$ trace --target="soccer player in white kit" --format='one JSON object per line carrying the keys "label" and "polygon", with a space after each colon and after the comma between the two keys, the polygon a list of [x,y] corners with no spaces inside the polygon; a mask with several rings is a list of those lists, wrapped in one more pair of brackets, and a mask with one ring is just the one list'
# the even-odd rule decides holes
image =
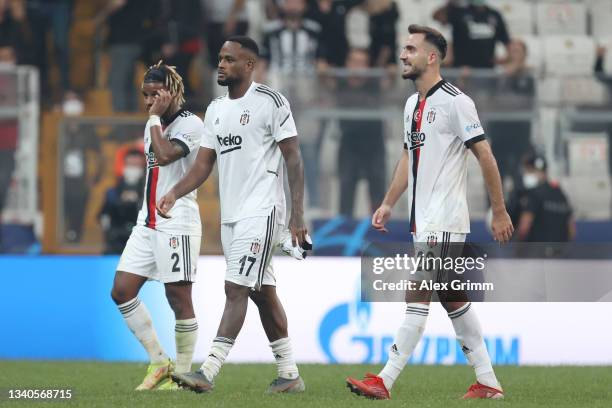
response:
{"label": "soccer player in white kit", "polygon": [[287,328],[287,318],[275,290],[276,281],[271,262],[272,251],[279,245],[285,222],[285,199],[283,185],[284,175],[283,158],[286,165],[292,203],[289,227],[294,245],[304,243],[306,234],[303,217],[304,174],[295,125],[288,101],[277,91],[252,81],[259,51],[256,42],[245,36],[235,36],[227,39],[219,53],[218,84],[228,87],[228,93],[212,101],[208,107],[204,119],[205,131],[197,159],[189,173],[160,200],[157,207],[163,216],[173,207],[174,202],[195,189],[207,179],[216,161],[218,162],[221,215],[221,239],[227,266],[225,281],[226,304],[221,322],[207,358],[199,370],[193,373],[173,375],[173,379],[180,385],[197,392],[211,391],[213,382],[233,345],[243,325],[250,297],[258,307],[261,320],[277,364],[278,376],[267,389],[269,393],[304,391],[305,387],[295,362]]}
{"label": "soccer player in white kit", "polygon": [[[191,298],[192,284],[195,280],[201,237],[201,224],[195,191],[182,197],[170,213],[172,218],[159,218],[155,208],[156,202],[185,174],[195,160],[205,125],[197,116],[181,108],[184,102],[184,88],[182,79],[173,68],[160,62],[146,71],[142,85],[142,91],[146,108],[150,115],[144,131],[145,153],[147,160],[147,171],[144,200],[135,226],[120,258],[111,294],[129,328],[147,351],[150,361],[146,376],[136,390],[168,390],[179,388],[170,378],[170,371],[187,372],[191,370],[191,364],[197,337],[197,324]],[[173,364],[160,345],[148,310],[138,297],[139,290],[147,280],[155,280],[164,284],[167,299],[175,315],[176,365]]]}
{"label": "soccer player in white kit", "polygon": [[[408,98],[404,112],[405,130],[403,154],[396,167],[391,185],[382,204],[373,215],[372,226],[379,231],[386,231],[385,226],[390,217],[392,208],[410,184],[411,198],[411,230],[416,249],[424,243],[438,253],[454,243],[463,244],[469,231],[469,219],[466,195],[467,149],[471,150],[479,162],[493,210],[492,232],[498,242],[506,242],[511,238],[513,227],[505,208],[499,172],[472,100],[440,76],[440,65],[446,54],[447,42],[440,33],[429,27],[410,25],[408,38],[399,57],[405,66],[401,77],[413,80],[418,92]],[[430,290],[406,294],[407,307],[405,319],[398,331],[386,365],[378,375],[368,374],[363,380],[347,377],[347,384],[351,391],[370,398],[390,399],[390,390],[422,336],[429,311]],[[470,387],[464,398],[503,398],[503,391],[494,373],[476,314],[469,301],[445,300],[441,297],[441,301],[448,314],[467,359],[474,368],[477,382]]]}

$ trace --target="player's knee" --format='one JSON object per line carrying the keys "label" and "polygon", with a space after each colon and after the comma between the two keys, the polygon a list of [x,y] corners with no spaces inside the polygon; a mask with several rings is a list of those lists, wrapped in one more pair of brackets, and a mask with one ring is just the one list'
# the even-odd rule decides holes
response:
{"label": "player's knee", "polygon": [[175,294],[171,295],[167,295],[168,302],[175,315],[175,318],[180,319],[188,318],[193,317],[194,313],[193,310],[193,306],[190,298],[186,296],[178,296]]}
{"label": "player's knee", "polygon": [[249,295],[250,299],[259,307],[264,305],[266,302],[266,298],[265,294],[259,291],[252,291]]}
{"label": "player's knee", "polygon": [[249,295],[250,288],[245,286],[239,285],[232,282],[226,281],[225,284],[225,290],[226,300],[231,302],[240,300],[247,299]]}
{"label": "player's knee", "polygon": [[129,296],[129,295],[128,291],[123,288],[114,285],[111,291],[111,297],[115,303],[115,304],[119,305],[127,302],[136,296]]}

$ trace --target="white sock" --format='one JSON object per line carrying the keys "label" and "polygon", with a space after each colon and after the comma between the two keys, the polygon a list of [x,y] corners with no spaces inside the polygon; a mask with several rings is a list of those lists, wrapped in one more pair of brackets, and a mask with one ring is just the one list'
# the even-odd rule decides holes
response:
{"label": "white sock", "polygon": [[166,362],[169,358],[166,353],[162,349],[152,323],[151,317],[145,305],[137,297],[129,301],[118,306],[119,309],[128,327],[144,347],[150,358],[150,362],[154,364],[159,363]]}
{"label": "white sock", "polygon": [[180,320],[176,320],[175,331],[176,355],[176,364],[175,371],[178,373],[185,373],[191,371],[191,365],[194,351],[197,340],[198,326],[195,316],[194,318]]}
{"label": "white sock", "polygon": [[221,367],[234,344],[235,340],[223,337],[216,337],[213,341],[209,354],[205,362],[202,364],[201,369],[209,381],[213,381],[215,376],[219,373]]}
{"label": "white sock", "polygon": [[423,335],[429,310],[429,305],[418,303],[408,303],[407,306],[405,318],[396,335],[395,342],[391,348],[389,354],[389,358],[385,366],[379,375],[383,380],[385,387],[390,390],[406,364],[410,356]]}
{"label": "white sock", "polygon": [[287,338],[282,338],[270,343],[271,349],[277,364],[278,376],[287,379],[296,379],[299,375],[298,369],[294,360],[290,338],[286,337]]}
{"label": "white sock", "polygon": [[469,302],[460,308],[447,314],[452,322],[458,340],[467,359],[475,371],[476,377],[478,382],[484,385],[496,388],[501,389],[500,385],[495,376],[482,334],[481,327],[475,311],[471,309],[471,303]]}

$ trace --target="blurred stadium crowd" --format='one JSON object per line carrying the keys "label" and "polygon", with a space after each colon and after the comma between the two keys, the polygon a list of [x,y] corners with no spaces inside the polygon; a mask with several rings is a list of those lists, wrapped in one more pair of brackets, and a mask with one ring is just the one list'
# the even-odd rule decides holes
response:
{"label": "blurred stadium crowd", "polygon": [[[216,55],[226,36],[247,33],[260,43],[262,59],[255,79],[280,89],[291,102],[300,134],[306,168],[308,216],[313,219],[366,217],[381,202],[401,145],[402,113],[405,99],[414,91],[411,84],[398,79],[398,54],[409,23],[429,24],[445,34],[451,45],[444,76],[475,99],[498,162],[510,202],[520,202],[526,172],[539,170],[558,181],[571,202],[574,219],[610,220],[610,149],[612,121],[610,98],[612,61],[606,50],[612,43],[612,2],[604,0],[561,1],[491,0],[19,0],[0,0],[0,71],[5,72],[16,66],[29,65],[38,68],[40,88],[38,100],[42,115],[39,141],[53,141],[57,146],[50,150],[41,143],[39,174],[41,178],[44,226],[50,252],[72,247],[98,252],[104,239],[106,252],[116,252],[135,220],[144,174],[137,154],[144,124],[139,85],[145,68],[161,59],[175,67],[185,80],[187,108],[202,115],[209,100],[224,91],[215,82]],[[14,158],[20,135],[19,120],[0,117],[0,205],[10,207],[11,174],[21,172]],[[481,180],[471,177],[468,190],[471,213],[478,218],[485,218],[487,202]],[[217,210],[215,186],[209,186],[200,197],[214,237]],[[547,166],[534,169],[534,156],[546,160]],[[395,216],[407,218],[406,203]],[[18,219],[7,208],[4,219]],[[45,185],[55,192],[45,197]]]}

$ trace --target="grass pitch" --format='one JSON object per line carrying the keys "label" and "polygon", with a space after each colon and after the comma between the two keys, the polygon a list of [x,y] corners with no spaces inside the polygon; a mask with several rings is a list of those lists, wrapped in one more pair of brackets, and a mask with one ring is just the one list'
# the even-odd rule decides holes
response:
{"label": "grass pitch", "polygon": [[[507,399],[500,401],[464,401],[459,399],[473,381],[473,371],[467,366],[408,366],[393,388],[391,401],[375,401],[363,399],[349,392],[343,379],[349,375],[360,377],[367,371],[378,372],[381,366],[350,365],[299,365],[308,390],[302,395],[263,395],[276,373],[275,366],[255,364],[225,365],[217,379],[214,391],[208,394],[196,394],[189,391],[163,392],[134,392],[134,388],[144,376],[146,364],[83,362],[46,362],[0,361],[0,407],[51,406],[84,407],[191,407],[277,407],[282,408],[315,407],[333,408],[340,407],[470,407],[474,406],[519,407],[612,407],[612,367],[497,367],[496,372],[505,389]],[[8,400],[8,392],[10,388],[27,389],[71,388],[73,393],[73,400],[57,402]]]}

